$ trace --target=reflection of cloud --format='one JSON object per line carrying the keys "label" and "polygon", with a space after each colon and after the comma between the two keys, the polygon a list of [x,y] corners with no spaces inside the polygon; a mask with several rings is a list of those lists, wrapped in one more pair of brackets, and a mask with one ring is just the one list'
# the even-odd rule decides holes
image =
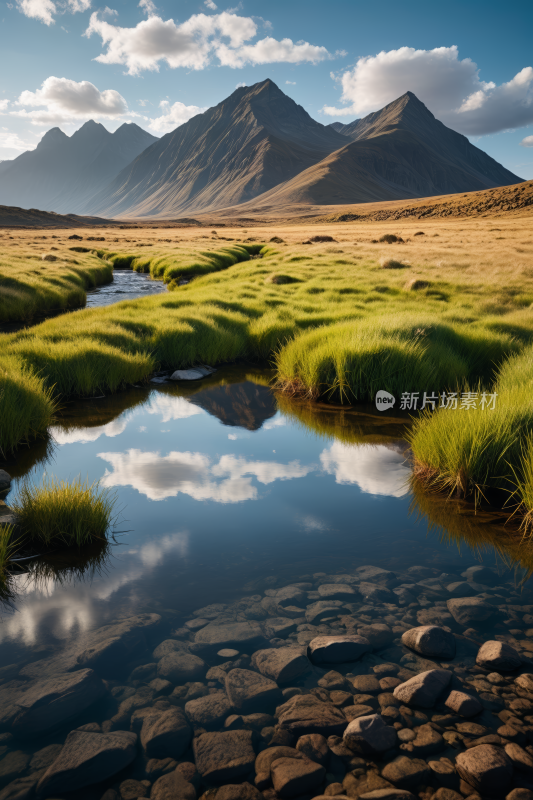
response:
{"label": "reflection of cloud", "polygon": [[383,445],[364,445],[352,446],[334,442],[329,449],[325,449],[320,456],[321,463],[325,471],[335,475],[337,483],[343,484],[350,483],[355,483],[365,492],[370,494],[400,497],[408,492],[407,480],[410,474],[403,455]]}
{"label": "reflection of cloud", "polygon": [[161,414],[161,422],[165,423],[174,420],[187,418],[196,415],[205,413],[201,408],[192,404],[185,397],[176,397],[166,394],[158,393],[153,396],[149,405],[145,410],[150,414]]}
{"label": "reflection of cloud", "polygon": [[183,452],[171,452],[164,457],[155,452],[132,449],[124,453],[98,453],[99,457],[112,464],[113,472],[106,471],[101,483],[107,487],[130,486],[153,500],[160,500],[183,493],[197,500],[212,500],[223,503],[237,502],[257,498],[257,488],[252,485],[252,476],[265,485],[274,481],[303,477],[315,468],[302,466],[296,461],[286,464],[271,462],[250,462],[232,455],[223,456],[216,465],[212,465],[208,456],[199,453]]}
{"label": "reflection of cloud", "polygon": [[146,566],[153,567],[159,565],[167,553],[176,551],[181,558],[185,558],[188,552],[189,540],[188,533],[179,533],[165,536],[147,543],[141,547],[139,553],[142,563]]}
{"label": "reflection of cloud", "polygon": [[268,421],[262,427],[266,430],[270,430],[274,428],[286,426],[288,420],[278,413],[275,418]]}
{"label": "reflection of cloud", "polygon": [[302,517],[299,521],[302,526],[306,532],[321,531],[329,530],[329,526],[325,522],[314,516],[309,514]]}
{"label": "reflection of cloud", "polygon": [[70,443],[83,443],[94,442],[101,436],[114,437],[123,433],[127,425],[128,420],[126,416],[122,416],[103,426],[79,428],[69,430],[65,430],[59,426],[50,428],[51,433],[55,440],[59,445]]}

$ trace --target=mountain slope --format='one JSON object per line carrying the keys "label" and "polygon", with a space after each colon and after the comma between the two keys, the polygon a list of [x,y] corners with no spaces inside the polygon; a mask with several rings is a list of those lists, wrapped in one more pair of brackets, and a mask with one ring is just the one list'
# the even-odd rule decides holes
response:
{"label": "mountain slope", "polygon": [[352,138],[352,134],[355,130],[358,124],[362,120],[357,119],[351,123],[345,124],[338,122],[331,123],[328,127],[332,128],[337,132],[349,138]]}
{"label": "mountain slope", "polygon": [[124,124],[111,134],[105,127],[91,120],[85,124],[70,137],[57,128],[53,128],[45,134],[35,150],[23,153],[0,171],[0,204],[27,208],[31,207],[59,213],[71,213],[80,211],[89,198],[146,148],[158,139],[135,124]]}
{"label": "mountain slope", "polygon": [[254,208],[276,205],[284,206],[296,203],[320,204],[324,205],[395,200],[482,190],[499,186],[520,183],[520,179],[478,148],[471,144],[468,139],[443,125],[431,113],[412,93],[408,92],[381,110],[351,124],[351,137],[353,141],[315,165],[256,199]]}
{"label": "mountain slope", "polygon": [[191,213],[246,202],[319,162],[327,155],[345,144],[345,137],[328,127],[313,120],[304,109],[288,97],[270,79],[250,87],[239,88],[220,104],[193,118],[152,145],[85,206],[84,212],[113,216],[173,216],[184,212]]}

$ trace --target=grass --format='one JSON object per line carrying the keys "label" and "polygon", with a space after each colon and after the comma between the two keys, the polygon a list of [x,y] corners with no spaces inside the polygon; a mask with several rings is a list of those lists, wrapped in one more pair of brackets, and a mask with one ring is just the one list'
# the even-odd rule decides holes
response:
{"label": "grass", "polygon": [[83,482],[80,477],[69,483],[46,476],[40,485],[28,482],[22,485],[17,501],[12,504],[12,509],[19,517],[19,524],[22,535],[26,543],[46,548],[62,547],[64,546],[81,548],[93,542],[104,542],[111,526],[114,506],[116,501],[114,496],[107,490],[100,487],[98,481],[90,485],[87,480]]}
{"label": "grass", "polygon": [[15,530],[13,525],[0,525],[0,586],[4,583],[8,570],[12,562],[12,559],[16,552],[18,545],[18,541],[14,539]]}

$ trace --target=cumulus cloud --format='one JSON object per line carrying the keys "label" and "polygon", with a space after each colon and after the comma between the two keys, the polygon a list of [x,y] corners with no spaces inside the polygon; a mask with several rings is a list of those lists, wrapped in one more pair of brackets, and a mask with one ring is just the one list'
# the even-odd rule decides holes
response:
{"label": "cumulus cloud", "polygon": [[214,63],[237,68],[249,64],[262,64],[280,62],[296,63],[307,62],[316,63],[330,57],[326,48],[312,45],[306,42],[293,43],[291,39],[275,40],[271,36],[251,44],[251,40],[257,35],[257,26],[253,19],[226,12],[212,15],[196,14],[180,24],[171,19],[165,21],[154,13],[134,27],[127,28],[111,24],[95,12],[91,16],[85,35],[89,37],[94,34],[99,35],[106,50],[94,59],[100,63],[126,65],[129,74],[135,75],[145,70],[157,71],[162,60],[171,68],[182,67],[199,71]]}
{"label": "cumulus cloud", "polygon": [[212,1],[214,0],[204,0],[204,5],[209,9],[214,11],[217,10],[218,6]]}
{"label": "cumulus cloud", "polygon": [[363,492],[371,494],[398,497],[405,495],[408,491],[407,481],[410,473],[409,468],[405,462],[405,457],[394,449],[381,445],[350,446],[337,441],[321,453],[320,460],[323,468],[326,472],[335,475],[336,483],[343,484],[356,484]]}
{"label": "cumulus cloud", "polygon": [[156,13],[157,9],[156,5],[154,4],[152,0],[140,0],[138,6],[143,9],[148,16],[152,16]]}
{"label": "cumulus cloud", "polygon": [[54,15],[66,12],[77,13],[85,11],[89,9],[91,5],[91,0],[66,0],[62,2],[59,0],[16,0],[18,9],[27,17],[39,20],[45,24],[50,25],[54,23]]}
{"label": "cumulus cloud", "polygon": [[0,112],[5,111],[7,108],[9,104],[9,100],[5,99],[4,100],[0,100]]}
{"label": "cumulus cloud", "polygon": [[159,133],[166,133],[183,124],[196,115],[204,112],[206,108],[193,105],[188,106],[178,101],[171,105],[170,102],[165,100],[159,104],[162,111],[160,116],[153,118],[146,117],[145,119],[149,127],[153,130]]}
{"label": "cumulus cloud", "polygon": [[403,47],[396,50],[380,52],[376,55],[359,58],[354,68],[343,73],[339,78],[342,88],[342,100],[346,105],[340,107],[324,106],[323,112],[331,116],[359,116],[380,108],[408,91],[412,91],[446,125],[467,135],[482,135],[531,124],[533,120],[533,67],[525,67],[511,80],[498,86],[493,82],[481,81],[477,64],[468,58],[460,60],[457,46],[425,50]]}
{"label": "cumulus cloud", "polygon": [[520,143],[521,146],[526,147],[533,147],[533,135],[524,138]]}
{"label": "cumulus cloud", "polygon": [[14,154],[7,154],[3,153],[3,155],[8,155],[13,157],[17,154],[25,151],[34,149],[36,145],[35,141],[28,141],[22,138],[15,132],[11,131],[6,128],[2,128],[0,131],[0,151],[15,151]]}
{"label": "cumulus cloud", "polygon": [[87,81],[78,82],[65,78],[59,78],[52,76],[44,81],[40,89],[34,92],[27,90],[22,92],[15,104],[24,107],[22,110],[9,112],[13,115],[30,118],[33,124],[43,125],[51,125],[93,117],[101,117],[110,118],[122,116],[127,113],[128,109],[125,99],[115,90],[109,89],[101,91],[91,83]]}

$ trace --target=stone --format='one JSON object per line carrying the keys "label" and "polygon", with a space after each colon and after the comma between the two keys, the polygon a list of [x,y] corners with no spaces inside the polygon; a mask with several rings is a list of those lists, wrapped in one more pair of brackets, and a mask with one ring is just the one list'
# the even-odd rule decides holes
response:
{"label": "stone", "polygon": [[82,731],[70,731],[60,754],[47,770],[38,783],[37,793],[49,796],[77,790],[89,785],[104,781],[122,770],[133,761],[136,755],[137,734],[125,731],[117,731],[110,733],[93,733]]}
{"label": "stone", "polygon": [[189,681],[196,681],[200,680],[205,676],[207,669],[207,665],[202,659],[195,655],[189,653],[179,652],[174,652],[162,657],[158,663],[157,670],[158,676],[175,684],[182,684]]}
{"label": "stone", "polygon": [[231,659],[236,659],[239,655],[239,651],[232,649],[224,648],[217,652],[217,656],[226,660]]}
{"label": "stone", "polygon": [[152,713],[145,716],[142,726],[140,737],[142,745],[148,758],[156,758],[160,759],[168,757],[177,758],[181,757],[189,746],[192,736],[192,730],[182,710],[173,706],[161,712],[153,708]]}
{"label": "stone", "polygon": [[274,649],[256,651],[252,657],[252,665],[264,675],[279,684],[287,683],[303,674],[309,667],[309,661],[306,655],[301,652],[301,649],[294,647],[283,647]]}
{"label": "stone", "polygon": [[514,682],[518,687],[527,691],[533,694],[533,674],[529,673],[523,673],[516,678]]}
{"label": "stone", "polygon": [[247,782],[239,784],[226,784],[218,789],[216,795],[216,800],[263,800],[263,795],[258,789]]}
{"label": "stone", "polygon": [[102,681],[92,669],[85,669],[67,674],[63,674],[41,681],[32,681],[13,689],[7,685],[0,690],[0,731],[12,731],[17,737],[26,738],[42,736],[76,717],[102,697],[106,690]]}
{"label": "stone", "polygon": [[476,697],[465,692],[453,690],[449,695],[445,703],[446,707],[463,717],[471,717],[483,712],[483,705]]}
{"label": "stone", "polygon": [[470,597],[468,598],[452,598],[447,601],[447,608],[457,623],[466,627],[475,626],[477,622],[484,622],[495,613],[495,607],[489,604],[481,598],[477,597]]}
{"label": "stone", "polygon": [[327,741],[325,737],[319,734],[308,734],[300,737],[296,744],[296,749],[309,759],[323,766],[327,763],[329,752]]}
{"label": "stone", "polygon": [[359,586],[359,590],[364,600],[370,603],[379,605],[385,603],[397,604],[398,598],[396,595],[384,586],[374,583],[363,581]]}
{"label": "stone", "polygon": [[187,643],[174,639],[168,639],[161,642],[155,649],[152,654],[152,657],[157,661],[163,658],[163,657],[172,653],[190,653],[189,646]]}
{"label": "stone", "polygon": [[372,715],[377,710],[371,706],[363,704],[356,704],[343,708],[343,711],[347,720],[351,721],[359,717]]}
{"label": "stone", "polygon": [[[351,679],[351,683],[356,691],[361,694],[378,695],[381,691],[380,683],[379,682],[375,675],[360,675]],[[354,700],[359,701],[357,697]]]}
{"label": "stone", "polygon": [[505,800],[533,800],[533,792],[531,789],[521,788],[515,788],[506,796]]}
{"label": "stone", "polygon": [[4,492],[10,489],[11,485],[11,476],[4,470],[0,468],[0,492]]}
{"label": "stone", "polygon": [[425,708],[432,708],[435,704],[439,696],[446,688],[450,682],[452,673],[448,670],[440,669],[436,669],[426,671],[415,676],[394,689],[393,696],[402,702],[408,704],[413,704]]}
{"label": "stone", "polygon": [[454,659],[456,651],[456,644],[454,635],[438,626],[420,626],[409,630],[404,633],[401,638],[402,644],[415,652],[429,658]]}
{"label": "stone", "polygon": [[266,749],[259,753],[255,762],[255,771],[257,775],[267,776],[267,782],[270,783],[270,775],[271,767],[274,761],[280,758],[287,758],[300,759],[304,757],[302,753],[292,747],[286,746],[274,746]]}
{"label": "stone", "polygon": [[127,779],[120,784],[118,792],[122,800],[136,800],[136,798],[141,798],[146,797],[149,793],[149,788],[139,781],[132,779]]}
{"label": "stone", "polygon": [[226,693],[231,704],[236,711],[243,714],[269,710],[283,699],[280,689],[274,681],[256,672],[244,669],[232,669],[226,674],[225,685]]}
{"label": "stone", "polygon": [[177,762],[170,757],[165,759],[149,759],[147,763],[146,762],[145,772],[148,778],[153,782],[163,775],[174,771],[177,766]]}
{"label": "stone", "polygon": [[293,619],[289,617],[269,617],[263,622],[263,627],[266,637],[270,639],[277,638],[283,638],[296,631],[297,625]]}
{"label": "stone", "polygon": [[282,799],[296,797],[312,790],[323,782],[326,772],[324,767],[304,757],[300,759],[286,758],[280,758],[274,761],[271,767],[271,774],[273,785],[278,797]]}
{"label": "stone", "polygon": [[298,737],[305,734],[317,733],[327,737],[331,735],[341,735],[348,724],[345,716],[342,711],[330,703],[323,702],[310,693],[306,695],[295,695],[278,708],[278,718],[280,727]]}
{"label": "stone", "polygon": [[39,771],[43,769],[47,769],[59,755],[62,748],[62,744],[51,744],[36,752],[31,759],[30,768],[31,771]]}
{"label": "stone", "polygon": [[260,625],[257,621],[249,620],[249,621],[219,624],[213,622],[195,633],[195,646],[198,653],[213,654],[222,648],[235,648],[240,650],[253,647],[257,648],[265,644],[266,640]]}
{"label": "stone", "polygon": [[375,584],[379,584],[388,586],[396,582],[396,577],[394,573],[384,569],[370,565],[365,565],[356,569],[356,574],[361,581],[367,581]]}
{"label": "stone", "polygon": [[[444,787],[440,787],[432,796],[431,800],[463,800],[463,795],[456,791],[452,789]],[[477,800],[476,795],[471,800]]]}
{"label": "stone", "polygon": [[418,800],[417,797],[407,790],[390,788],[391,789],[380,789],[358,795],[359,800]]}
{"label": "stone", "polygon": [[528,773],[533,773],[533,757],[515,742],[510,743],[505,745],[505,751],[507,755],[512,761],[514,768],[520,771]]}
{"label": "stone", "polygon": [[474,565],[461,574],[468,582],[474,582],[488,586],[494,586],[501,583],[501,579],[495,571],[481,565]]}
{"label": "stone", "polygon": [[371,650],[371,645],[367,639],[358,635],[339,635],[337,636],[320,636],[315,638],[309,643],[308,650],[308,657],[311,662],[315,664],[332,663],[343,663],[355,661]]}
{"label": "stone", "polygon": [[232,706],[225,693],[219,692],[211,694],[189,701],[185,705],[185,713],[190,721],[195,725],[208,729],[213,726],[220,727],[226,718],[231,714]]}
{"label": "stone", "polygon": [[255,754],[252,742],[253,731],[243,730],[206,733],[194,738],[193,743],[193,750],[197,769],[204,780],[215,783],[227,783],[236,778],[243,777],[250,773],[254,766],[255,760]]}
{"label": "stone", "polygon": [[4,783],[20,776],[26,771],[31,759],[30,755],[18,750],[9,752],[0,760],[0,783]]}
{"label": "stone", "polygon": [[287,606],[295,605],[297,606],[303,602],[305,602],[306,596],[306,592],[299,588],[294,586],[286,586],[276,592],[275,597],[275,602],[282,607]]}
{"label": "stone", "polygon": [[188,782],[177,770],[173,771],[158,778],[153,785],[150,794],[150,800],[196,800],[196,790],[192,783]]}
{"label": "stone", "polygon": [[354,601],[357,593],[352,587],[346,584],[323,584],[318,587],[318,592],[321,598],[326,600],[330,599]]}
{"label": "stone", "polygon": [[472,585],[466,581],[458,581],[447,585],[446,589],[452,597],[457,597],[461,598],[475,596],[476,592]]}
{"label": "stone", "polygon": [[456,758],[456,768],[461,778],[467,783],[482,794],[501,798],[509,788],[513,778],[513,765],[511,760],[502,748],[487,744],[481,744],[458,754]]}
{"label": "stone", "polygon": [[344,732],[343,739],[344,743],[352,750],[370,755],[380,753],[388,750],[396,746],[397,740],[396,730],[385,723],[381,716],[377,714],[360,717],[351,721]]}
{"label": "stone", "polygon": [[431,724],[427,723],[418,727],[415,739],[401,745],[401,749],[417,756],[425,757],[428,755],[439,752],[445,748],[445,741],[438,731],[433,728]]}
{"label": "stone", "polygon": [[493,640],[484,643],[480,648],[476,658],[476,662],[479,666],[499,672],[504,672],[513,671],[519,668],[522,663],[522,659],[518,652],[507,643]]}
{"label": "stone", "polygon": [[389,625],[382,623],[374,623],[374,624],[362,626],[359,630],[358,633],[369,641],[370,644],[373,649],[381,649],[390,646],[395,638],[392,630]]}
{"label": "stone", "polygon": [[174,371],[170,376],[170,380],[177,381],[195,381],[200,380],[206,377],[203,372],[193,369],[183,369]]}
{"label": "stone", "polygon": [[394,784],[396,787],[404,789],[411,789],[421,784],[426,785],[430,783],[431,775],[431,770],[426,761],[416,758],[409,758],[405,756],[401,756],[385,765],[382,771],[382,777]]}
{"label": "stone", "polygon": [[341,611],[342,605],[341,601],[331,600],[328,601],[320,600],[307,606],[305,617],[308,624],[319,624],[322,619],[332,617],[338,616]]}

